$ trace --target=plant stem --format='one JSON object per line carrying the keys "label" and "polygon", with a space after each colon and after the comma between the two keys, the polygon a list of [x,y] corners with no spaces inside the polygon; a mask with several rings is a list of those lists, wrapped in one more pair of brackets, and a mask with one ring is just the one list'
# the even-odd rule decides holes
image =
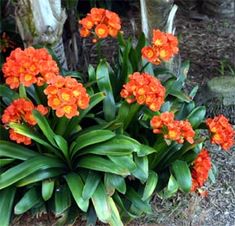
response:
{"label": "plant stem", "polygon": [[140,71],[140,73],[142,73],[146,67],[150,64],[150,62],[146,62],[142,67]]}

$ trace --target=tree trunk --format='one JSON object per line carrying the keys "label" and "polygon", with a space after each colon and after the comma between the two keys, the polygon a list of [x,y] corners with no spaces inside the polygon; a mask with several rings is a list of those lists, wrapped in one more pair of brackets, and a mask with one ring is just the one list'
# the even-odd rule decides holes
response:
{"label": "tree trunk", "polygon": [[63,26],[66,19],[66,12],[62,9],[60,0],[18,0],[16,9],[15,13],[16,17],[16,21],[20,34],[25,46],[26,47],[37,44],[50,46],[56,55],[61,65],[65,69],[67,69],[67,62],[65,56],[63,43],[62,38]]}
{"label": "tree trunk", "polygon": [[[174,17],[176,12],[177,6],[173,6],[174,1],[172,0],[140,0],[141,10],[141,14],[142,30],[145,34],[146,38],[147,36],[150,41],[152,37],[152,31],[153,29],[157,29],[164,30],[170,33],[173,33],[173,25]],[[168,26],[170,24],[171,28],[170,30]],[[173,13],[170,14],[171,11],[175,13],[171,14]],[[171,15],[171,18],[169,18],[169,15]],[[168,20],[170,19],[171,21]]]}

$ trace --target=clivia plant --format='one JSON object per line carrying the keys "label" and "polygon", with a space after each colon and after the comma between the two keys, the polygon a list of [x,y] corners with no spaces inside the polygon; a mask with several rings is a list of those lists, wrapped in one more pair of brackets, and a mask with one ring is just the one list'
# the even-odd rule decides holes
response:
{"label": "clivia plant", "polygon": [[188,62],[184,62],[177,76],[159,64],[170,59],[179,51],[177,37],[154,29],[152,42],[148,45],[144,35],[140,36],[137,44],[133,45],[130,39],[125,39],[120,32],[120,19],[117,14],[107,10],[94,8],[85,19],[80,20],[82,27],[80,31],[83,38],[93,34],[98,42],[109,35],[116,37],[119,45],[117,60],[109,63],[101,58],[96,69],[90,64],[85,77],[73,72],[62,70],[50,54],[47,49],[30,47],[23,50],[18,48],[12,51],[2,68],[5,84],[0,84],[1,108],[0,175],[0,217],[2,226],[8,225],[13,216],[22,214],[30,210],[34,213],[51,212],[58,218],[57,225],[73,224],[78,216],[85,215],[88,224],[95,224],[97,218],[102,222],[118,226],[135,218],[151,212],[151,199],[155,191],[162,198],[172,197],[178,190],[183,192],[198,191],[208,178],[212,165],[208,151],[202,146],[207,138],[202,135],[201,130],[207,128],[211,142],[219,145],[227,151],[234,144],[234,130],[225,117],[221,115],[214,118],[205,119],[206,109],[202,106],[196,106],[193,100],[197,86],[188,94],[184,93],[183,88],[189,66]]}

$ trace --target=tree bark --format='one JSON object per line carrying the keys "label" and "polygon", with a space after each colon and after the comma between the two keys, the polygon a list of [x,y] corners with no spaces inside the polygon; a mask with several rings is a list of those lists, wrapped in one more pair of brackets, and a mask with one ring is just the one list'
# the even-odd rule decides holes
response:
{"label": "tree bark", "polygon": [[26,47],[39,44],[51,47],[58,59],[63,69],[67,69],[67,61],[65,57],[63,41],[62,40],[63,26],[66,19],[66,15],[65,10],[62,9],[60,0],[18,0],[15,13],[16,17],[16,21],[20,34],[25,46]]}

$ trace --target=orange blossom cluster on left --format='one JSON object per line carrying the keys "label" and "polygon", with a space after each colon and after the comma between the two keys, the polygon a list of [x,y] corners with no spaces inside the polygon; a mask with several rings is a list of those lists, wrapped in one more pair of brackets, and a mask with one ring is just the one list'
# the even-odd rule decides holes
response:
{"label": "orange blossom cluster on left", "polygon": [[[2,71],[6,80],[6,84],[12,89],[17,89],[20,85],[27,87],[34,85],[41,86],[45,86],[44,92],[47,96],[48,102],[48,106],[55,110],[58,118],[64,116],[68,118],[71,118],[79,114],[78,108],[83,109],[88,107],[90,99],[83,85],[76,80],[68,76],[64,77],[59,75],[59,69],[56,63],[46,49],[43,48],[39,49],[34,49],[32,46],[23,50],[18,48],[11,52],[10,56],[6,59],[6,63],[4,63]],[[36,121],[33,116],[32,112],[36,109],[43,115],[47,114],[49,108],[41,105],[36,106],[28,99],[21,98],[16,100],[15,100],[5,109],[2,117],[2,121],[6,127],[10,122],[21,123],[26,123],[31,126],[36,125]],[[19,134],[17,134],[12,128],[10,131],[10,139],[14,140],[18,143],[23,143],[27,145],[31,143],[31,139]]]}

